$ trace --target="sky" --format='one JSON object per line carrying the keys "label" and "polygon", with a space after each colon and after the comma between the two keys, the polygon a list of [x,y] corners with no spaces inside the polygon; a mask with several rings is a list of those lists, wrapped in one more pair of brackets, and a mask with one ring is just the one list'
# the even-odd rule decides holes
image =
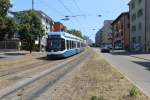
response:
{"label": "sky", "polygon": [[[83,35],[85,35],[89,37],[94,41],[95,39],[95,35],[96,33],[103,25],[104,20],[114,20],[123,12],[128,11],[128,4],[129,0],[34,0],[35,4],[34,8],[36,9],[34,10],[40,10],[44,12],[49,16],[55,21],[59,21],[65,25],[68,29],[76,29],[81,31]],[[10,9],[13,11],[20,11],[30,9],[32,8],[32,0],[11,0],[12,5],[13,3],[13,8]],[[66,21],[62,20],[65,16],[77,16],[75,17],[71,17],[70,20]],[[98,17],[98,15],[103,15],[100,17]]]}

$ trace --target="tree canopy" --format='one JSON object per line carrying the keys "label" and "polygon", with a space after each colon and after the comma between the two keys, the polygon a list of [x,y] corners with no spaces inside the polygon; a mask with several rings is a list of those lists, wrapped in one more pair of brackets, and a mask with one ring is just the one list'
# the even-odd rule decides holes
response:
{"label": "tree canopy", "polygon": [[29,48],[30,52],[31,52],[34,46],[34,44],[35,40],[36,40],[44,35],[44,33],[45,33],[43,28],[42,23],[36,12],[32,10],[26,10],[28,11],[24,11],[17,14],[17,15],[19,22],[20,29],[19,30],[20,39],[23,40],[27,41],[29,45]]}
{"label": "tree canopy", "polygon": [[12,6],[12,3],[11,5],[10,0],[0,0],[0,16],[5,17],[7,15],[8,11]]}
{"label": "tree canopy", "polygon": [[8,11],[12,6],[10,2],[10,0],[0,0],[0,40],[4,40],[7,35],[8,40],[9,39],[16,33],[17,29],[18,29],[17,24],[13,18],[12,17],[8,17],[7,15]]}
{"label": "tree canopy", "polygon": [[79,37],[82,38],[82,34],[79,30],[73,29],[66,31],[71,34]]}

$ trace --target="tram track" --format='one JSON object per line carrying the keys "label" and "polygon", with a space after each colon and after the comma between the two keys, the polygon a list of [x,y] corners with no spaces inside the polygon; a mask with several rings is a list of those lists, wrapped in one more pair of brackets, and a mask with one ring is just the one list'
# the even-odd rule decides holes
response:
{"label": "tram track", "polygon": [[[40,75],[34,76],[32,78],[25,80],[19,86],[15,85],[11,87],[6,88],[8,89],[2,90],[0,92],[0,98],[8,97],[3,100],[11,100],[12,96],[16,98],[15,100],[17,100],[18,94],[18,92],[22,91],[22,89],[24,90],[22,95],[25,97],[28,97],[24,100],[30,100],[28,99],[34,98],[34,96],[39,94],[43,92],[44,92],[45,89],[51,86],[56,82],[63,77],[68,73],[74,68],[80,64],[84,62],[84,63],[86,62],[89,57],[90,59],[91,53],[90,55],[89,51],[87,51],[77,56],[76,58],[72,59],[69,61],[61,63],[60,64],[46,70],[44,74],[44,71],[39,74]],[[31,96],[28,96],[29,95]]]}
{"label": "tram track", "polygon": [[54,64],[60,63],[64,61],[67,61],[69,58],[62,60],[45,60],[37,61],[33,63],[25,65],[20,65],[12,68],[0,70],[0,79],[7,78],[10,76],[14,76],[13,75],[21,73],[29,70],[36,69],[37,69],[44,66],[44,65],[51,64],[53,65]]}
{"label": "tram track", "polygon": [[41,61],[43,62],[36,62],[31,64],[20,66],[18,66],[12,69],[13,68],[5,70],[0,70],[0,78],[2,78],[13,74],[16,73],[27,70],[34,68],[38,66],[41,66],[50,62]]}
{"label": "tram track", "polygon": [[17,66],[17,67],[6,70],[1,71],[3,70],[1,70],[0,75],[1,75],[0,80],[0,89],[3,89],[9,86],[25,79],[30,78],[34,75],[46,70],[58,64],[68,60],[71,59],[75,58],[74,57],[70,57],[70,58],[55,60],[41,60],[43,61],[33,63],[28,65],[21,66]]}

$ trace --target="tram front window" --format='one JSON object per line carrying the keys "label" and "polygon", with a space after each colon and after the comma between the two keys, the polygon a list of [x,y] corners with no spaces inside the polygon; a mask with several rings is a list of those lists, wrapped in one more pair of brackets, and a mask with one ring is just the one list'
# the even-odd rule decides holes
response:
{"label": "tram front window", "polygon": [[65,48],[65,40],[64,39],[56,38],[50,38],[52,39],[48,39],[47,42],[47,47],[48,51],[55,51],[53,52],[59,51],[63,51]]}

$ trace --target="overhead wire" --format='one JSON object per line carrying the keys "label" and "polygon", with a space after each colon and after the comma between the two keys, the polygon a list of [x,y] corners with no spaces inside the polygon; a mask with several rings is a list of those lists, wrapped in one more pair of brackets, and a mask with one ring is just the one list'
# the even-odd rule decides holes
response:
{"label": "overhead wire", "polygon": [[[86,21],[84,22],[87,22],[86,15],[85,13],[84,15],[84,13],[79,6],[76,0],[72,0],[74,4],[80,13],[82,17],[83,15]],[[87,33],[85,29],[85,28],[84,26],[84,31]]]}
{"label": "overhead wire", "polygon": [[61,16],[64,16],[64,14],[60,11],[56,9],[52,6],[49,6],[44,0],[42,3],[40,2],[34,2],[36,3],[40,4],[39,3],[45,6],[46,8],[50,8],[51,11],[56,13]]}
{"label": "overhead wire", "polygon": [[77,2],[75,1],[77,0],[72,0],[77,8],[81,14],[81,15],[86,16],[80,8]]}
{"label": "overhead wire", "polygon": [[[62,0],[57,0],[68,12],[72,15],[74,15],[72,11],[66,6]],[[83,28],[84,31],[85,29],[82,24],[81,24],[79,20],[76,20],[79,25]]]}

